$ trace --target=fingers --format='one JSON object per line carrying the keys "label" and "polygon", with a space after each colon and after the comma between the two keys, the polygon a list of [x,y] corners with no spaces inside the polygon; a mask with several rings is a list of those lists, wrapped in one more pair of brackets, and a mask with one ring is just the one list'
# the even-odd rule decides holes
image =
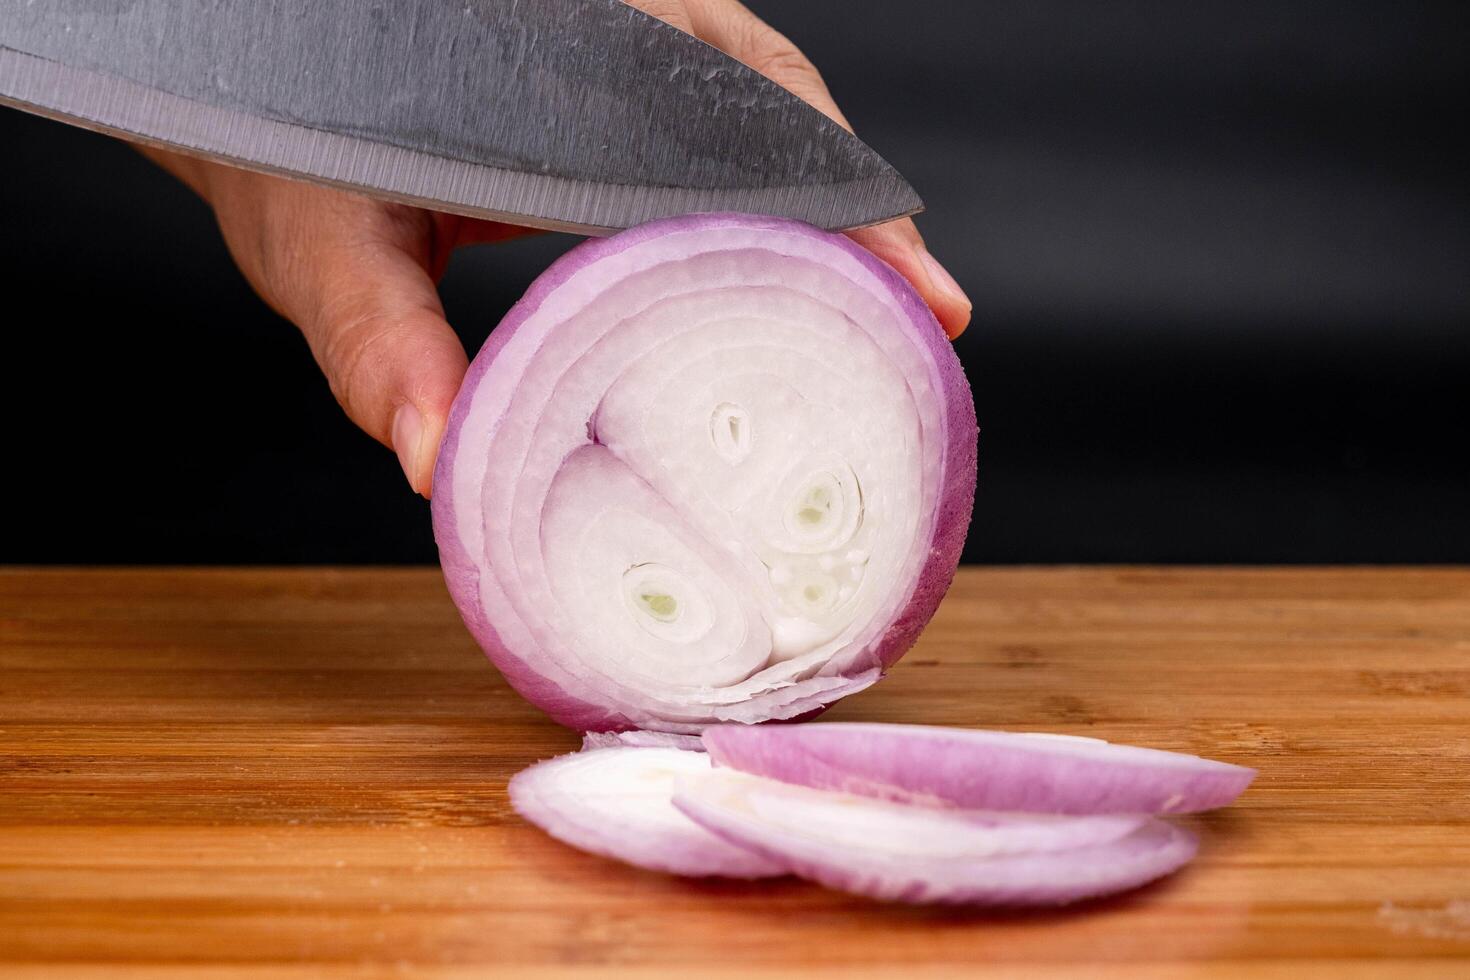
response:
{"label": "fingers", "polygon": [[[687,31],[717,47],[794,93],[850,131],[851,127],[836,104],[817,69],[788,38],[776,31],[736,0],[628,0],[636,6]],[[913,220],[905,218],[848,233],[850,237],[890,264],[916,288],[950,338],[958,337],[970,322],[972,304],[961,287],[927,249]]]}
{"label": "fingers", "polygon": [[362,429],[394,450],[413,490],[430,495],[434,462],[449,410],[468,366],[465,351],[447,321],[429,270],[441,267],[451,242],[439,232],[428,213],[282,179],[221,168],[209,176],[208,194],[231,252],[250,282],[268,303],[302,330],[339,403]]}
{"label": "fingers", "polygon": [[689,18],[695,34],[793,93],[850,131],[852,127],[836,104],[818,70],[788,38],[768,25],[737,0],[688,0]]}
{"label": "fingers", "polygon": [[409,252],[391,243],[352,243],[327,256],[320,285],[301,296],[296,319],[340,404],[361,428],[394,450],[411,488],[426,497],[431,495],[433,468],[450,409],[468,366],[464,349],[445,319],[443,309],[430,276]]}
{"label": "fingers", "polygon": [[452,221],[453,225],[449,237],[455,246],[496,243],[533,235],[543,234],[542,229],[487,220],[466,218],[458,218],[448,215],[439,215],[438,221]]}
{"label": "fingers", "polygon": [[912,219],[904,218],[848,232],[848,236],[885,261],[911,283],[929,307],[950,339],[958,337],[967,327],[971,318],[972,304],[958,283],[928,250]]}

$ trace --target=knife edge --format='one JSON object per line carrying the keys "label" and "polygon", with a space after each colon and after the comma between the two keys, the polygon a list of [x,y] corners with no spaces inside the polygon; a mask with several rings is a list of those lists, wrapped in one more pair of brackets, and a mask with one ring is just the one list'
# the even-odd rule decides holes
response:
{"label": "knife edge", "polygon": [[[689,212],[735,210],[779,214],[829,229],[850,229],[922,211],[922,202],[907,185],[878,175],[834,184],[761,188],[657,188],[589,182],[560,176],[496,168],[284,122],[195,101],[118,78],[0,47],[0,103],[98,132],[252,170],[292,178],[449,213],[583,235],[608,235],[634,223]],[[497,210],[490,201],[517,200],[515,213]],[[608,200],[609,185],[627,192],[615,203]]]}

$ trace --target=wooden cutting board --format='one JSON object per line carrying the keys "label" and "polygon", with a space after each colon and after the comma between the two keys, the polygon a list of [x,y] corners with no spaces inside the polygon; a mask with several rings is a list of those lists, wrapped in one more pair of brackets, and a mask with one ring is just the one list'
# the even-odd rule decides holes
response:
{"label": "wooden cutting board", "polygon": [[1235,807],[1188,820],[1204,836],[1200,859],[1181,874],[1132,894],[1063,911],[993,913],[881,906],[790,880],[761,883],[688,881],[637,871],[566,848],[520,821],[507,806],[505,780],[529,762],[575,748],[577,736],[548,722],[506,687],[463,630],[435,570],[8,570],[0,578],[0,974],[58,977],[425,975],[439,977],[1003,976],[1008,977],[1470,977],[1470,570],[1044,568],[964,570],[929,632],[883,684],[834,708],[830,719],[920,722],[1066,732],[1192,752],[1259,767],[1260,779]]}

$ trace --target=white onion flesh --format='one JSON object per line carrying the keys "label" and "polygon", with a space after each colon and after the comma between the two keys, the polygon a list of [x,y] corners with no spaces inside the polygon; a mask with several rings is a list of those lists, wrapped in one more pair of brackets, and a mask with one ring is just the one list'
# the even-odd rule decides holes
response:
{"label": "white onion flesh", "polygon": [[589,736],[588,749],[540,763],[515,776],[510,785],[512,804],[523,817],[570,845],[647,869],[689,876],[765,877],[792,873],[836,889],[883,900],[980,905],[1059,905],[1135,887],[1178,869],[1195,853],[1194,835],[1144,814],[1057,815],[928,807],[806,787],[715,767],[709,755],[670,746],[679,736],[656,732],[647,742],[633,734]]}
{"label": "white onion flesh", "polygon": [[1144,815],[1055,816],[928,808],[791,785],[729,771],[715,770],[681,781],[673,802],[680,810],[717,835],[799,875],[835,889],[888,901],[997,905],[1052,905],[1073,902],[1136,887],[1180,868],[1195,854],[1196,842],[1190,833]]}
{"label": "white onion flesh", "polygon": [[703,741],[696,735],[636,730],[619,732],[584,732],[582,748],[586,750],[602,748],[633,747],[656,747],[682,749],[687,751],[704,752]]}
{"label": "white onion flesh", "polygon": [[899,276],[844,238],[776,219],[708,214],[662,222],[581,246],[543,275],[478,356],[453,411],[435,479],[434,515],[447,581],[468,625],[513,685],[564,723],[585,729],[644,728],[691,732],[713,722],[798,717],[871,683],[911,644],[953,574],[973,494],[975,428],[969,394],[957,361],[933,318]]}
{"label": "white onion flesh", "polygon": [[711,764],[706,754],[673,748],[622,745],[581,751],[542,762],[515,775],[508,789],[516,812],[554,837],[577,848],[652,870],[688,876],[764,877],[783,873],[783,868],[723,840],[688,819],[672,805],[672,795],[679,779],[710,773]]}

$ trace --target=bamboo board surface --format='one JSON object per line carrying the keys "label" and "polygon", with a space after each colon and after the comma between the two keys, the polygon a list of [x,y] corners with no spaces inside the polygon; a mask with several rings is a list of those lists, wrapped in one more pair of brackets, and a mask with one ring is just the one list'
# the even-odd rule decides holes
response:
{"label": "bamboo board surface", "polygon": [[930,630],[882,684],[839,705],[826,717],[1064,732],[1187,751],[1258,767],[1262,776],[1235,807],[1187,820],[1203,834],[1201,857],[1182,874],[1129,895],[1064,911],[983,913],[881,906],[790,880],[761,883],[686,881],[638,871],[568,849],[525,824],[508,808],[504,783],[516,770],[578,743],[507,689],[462,628],[434,569],[0,570],[0,975],[22,977],[614,976],[673,977],[775,976],[1234,977],[1470,977],[1470,570],[1026,568],[964,570]]}

